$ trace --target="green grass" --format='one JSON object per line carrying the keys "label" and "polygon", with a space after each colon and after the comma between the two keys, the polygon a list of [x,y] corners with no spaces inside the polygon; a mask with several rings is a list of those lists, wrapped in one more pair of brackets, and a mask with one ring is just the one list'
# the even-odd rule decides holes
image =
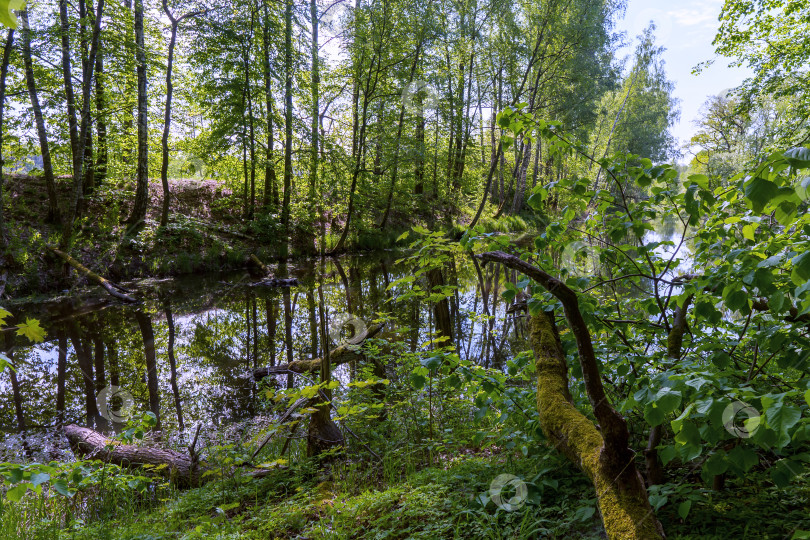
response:
{"label": "green grass", "polygon": [[[158,493],[128,497],[109,492],[81,492],[73,499],[28,495],[18,503],[4,503],[0,512],[0,540],[25,539],[117,540],[198,539],[375,539],[528,538],[591,539],[605,538],[598,515],[588,511],[595,503],[593,489],[588,480],[556,454],[545,454],[530,458],[498,454],[442,456],[442,465],[399,475],[380,464],[337,459],[321,469],[306,460],[259,480],[236,475],[212,482],[200,488],[179,492],[167,488]],[[810,518],[806,511],[810,497],[810,482],[804,476],[786,490],[768,486],[765,477],[730,484],[724,492],[708,492],[704,502],[694,505],[686,521],[677,516],[677,500],[657,511],[670,538],[766,539],[789,538],[797,531],[810,530]],[[491,501],[482,506],[480,497],[487,494],[492,480],[501,473],[514,474],[529,484],[528,504],[512,513],[497,509]]]}

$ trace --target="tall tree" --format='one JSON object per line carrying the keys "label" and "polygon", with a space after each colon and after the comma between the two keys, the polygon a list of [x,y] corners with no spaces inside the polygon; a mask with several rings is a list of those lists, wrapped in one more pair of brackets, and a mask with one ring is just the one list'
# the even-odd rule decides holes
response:
{"label": "tall tree", "polygon": [[136,44],[135,53],[136,57],[137,89],[138,100],[137,107],[137,146],[138,150],[136,174],[136,190],[134,202],[130,215],[125,221],[134,231],[145,219],[149,201],[148,189],[148,111],[146,51],[144,33],[144,7],[143,0],[135,0],[134,9],[134,24]]}

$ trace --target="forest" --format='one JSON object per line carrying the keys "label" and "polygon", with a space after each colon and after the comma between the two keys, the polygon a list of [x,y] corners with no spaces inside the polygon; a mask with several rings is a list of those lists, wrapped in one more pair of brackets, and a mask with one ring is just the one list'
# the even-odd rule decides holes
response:
{"label": "forest", "polygon": [[[810,3],[797,0],[716,0],[688,13],[711,26],[711,48],[688,59],[696,84],[672,76],[660,25],[641,16],[627,26],[637,0],[0,0],[0,539],[521,539],[810,539]],[[740,84],[709,94],[699,83],[719,64],[744,75]],[[695,118],[685,118],[681,87],[703,102]],[[694,127],[687,141],[679,137],[685,121]]]}

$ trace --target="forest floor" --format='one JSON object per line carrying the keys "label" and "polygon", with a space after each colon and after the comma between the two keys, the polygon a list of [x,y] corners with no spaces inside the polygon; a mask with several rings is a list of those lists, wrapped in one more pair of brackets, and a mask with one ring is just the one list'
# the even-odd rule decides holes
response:
{"label": "forest floor", "polygon": [[[95,518],[77,519],[67,528],[57,520],[37,520],[37,511],[29,513],[28,540],[60,538],[76,540],[241,539],[432,539],[605,539],[592,488],[586,477],[559,456],[526,458],[501,452],[490,454],[476,452],[440,457],[441,462],[416,472],[342,459],[320,469],[307,460],[257,481],[226,475],[197,489],[146,493],[140,501],[111,494],[102,500],[86,497],[83,504],[94,508]],[[810,482],[799,480],[787,490],[776,488],[763,476],[744,483],[730,482],[724,491],[702,490],[685,519],[679,516],[680,500],[672,484],[668,484],[670,501],[656,512],[670,539],[798,539],[810,525],[806,510],[810,494]],[[512,511],[496,508],[488,496],[492,479],[505,471],[531,482],[528,501]],[[0,540],[19,537],[3,535],[11,524],[0,521]]]}
{"label": "forest floor", "polygon": [[[127,235],[127,227],[121,223],[128,215],[130,205],[120,202],[133,200],[134,194],[123,186],[109,182],[87,196],[70,254],[93,271],[115,281],[140,278],[174,276],[193,273],[237,270],[248,267],[251,253],[267,264],[280,259],[278,238],[282,233],[277,215],[258,215],[251,221],[242,217],[242,197],[213,180],[170,180],[170,221],[165,229],[158,228],[163,189],[159,181],[151,181],[149,188],[150,203],[145,225],[134,235]],[[43,177],[8,175],[4,190],[6,224],[9,242],[5,265],[10,270],[4,294],[14,297],[52,292],[72,288],[76,283],[65,278],[61,264],[46,248],[57,244],[59,230],[53,223],[46,223],[48,200]],[[383,232],[377,229],[350,234],[347,251],[384,250],[398,248],[397,239],[402,232],[417,224],[412,216],[399,216],[392,212],[392,220]],[[291,241],[290,256],[294,258],[313,256],[313,233],[296,224]],[[538,223],[529,224],[518,216],[505,216],[497,220],[482,220],[488,232],[524,232]],[[459,211],[457,223],[429,216],[423,220],[435,229],[458,235],[469,217]],[[64,209],[71,192],[71,178],[61,177],[57,179],[58,196]],[[344,224],[336,221],[330,224],[335,234],[328,235],[327,245],[333,244]]]}

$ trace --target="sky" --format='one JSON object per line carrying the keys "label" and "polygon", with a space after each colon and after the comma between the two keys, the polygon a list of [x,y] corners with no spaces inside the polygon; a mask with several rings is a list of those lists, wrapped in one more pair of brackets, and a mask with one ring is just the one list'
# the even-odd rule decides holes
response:
{"label": "sky", "polygon": [[[618,30],[627,32],[628,39],[637,37],[652,19],[656,24],[656,43],[666,48],[663,57],[668,78],[675,83],[674,96],[680,100],[681,120],[673,127],[672,132],[682,146],[687,143],[696,131],[694,120],[698,118],[700,109],[707,98],[739,85],[749,74],[748,69],[728,67],[729,59],[717,56],[711,43],[719,26],[718,18],[724,0],[629,0],[624,20],[617,21]],[[715,63],[697,76],[692,73],[697,64],[716,58]],[[638,41],[634,39],[633,43],[621,51],[621,55],[630,55]],[[692,156],[686,153],[681,161],[688,163]]]}

